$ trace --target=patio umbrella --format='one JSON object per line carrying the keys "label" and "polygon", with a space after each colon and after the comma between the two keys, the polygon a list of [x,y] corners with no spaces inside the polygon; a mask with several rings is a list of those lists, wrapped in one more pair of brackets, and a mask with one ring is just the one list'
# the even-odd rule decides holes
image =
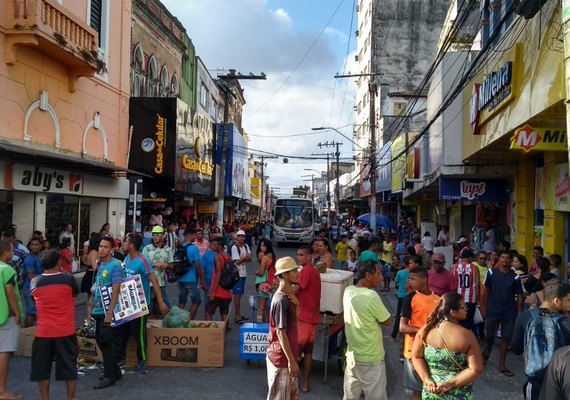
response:
{"label": "patio umbrella", "polygon": [[[377,214],[375,215],[376,219],[376,226],[379,227],[385,227],[391,229],[396,229],[396,225],[395,224],[390,218],[385,215],[381,214]],[[371,221],[371,214],[369,213],[365,213],[356,218],[358,222],[363,224],[370,225]]]}

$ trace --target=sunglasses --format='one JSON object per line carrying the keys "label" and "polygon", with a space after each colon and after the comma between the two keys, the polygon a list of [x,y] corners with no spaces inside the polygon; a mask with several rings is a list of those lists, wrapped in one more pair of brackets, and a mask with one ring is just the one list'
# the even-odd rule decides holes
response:
{"label": "sunglasses", "polygon": [[155,233],[152,234],[153,237],[158,236],[163,236],[163,234]]}

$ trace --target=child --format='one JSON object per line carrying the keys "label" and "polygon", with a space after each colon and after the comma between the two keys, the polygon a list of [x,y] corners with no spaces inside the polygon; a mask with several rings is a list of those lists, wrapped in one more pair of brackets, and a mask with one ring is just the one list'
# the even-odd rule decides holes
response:
{"label": "child", "polygon": [[358,267],[358,261],[356,257],[356,252],[352,250],[350,252],[350,258],[347,262],[347,265],[345,269],[349,271],[355,272]]}

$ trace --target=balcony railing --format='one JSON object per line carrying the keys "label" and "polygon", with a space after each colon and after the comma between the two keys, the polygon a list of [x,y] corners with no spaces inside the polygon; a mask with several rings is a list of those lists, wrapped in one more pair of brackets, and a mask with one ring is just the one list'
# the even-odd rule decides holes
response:
{"label": "balcony railing", "polygon": [[105,67],[104,63],[97,57],[98,39],[97,32],[80,19],[54,0],[0,0],[0,4],[6,3],[6,13],[4,17],[0,17],[0,23],[6,36],[5,47],[6,64],[13,65],[16,61],[16,51],[19,46],[34,46],[42,53],[62,63],[68,67],[69,75],[69,90],[74,92],[77,79],[82,76],[92,76],[96,72],[101,72]]}

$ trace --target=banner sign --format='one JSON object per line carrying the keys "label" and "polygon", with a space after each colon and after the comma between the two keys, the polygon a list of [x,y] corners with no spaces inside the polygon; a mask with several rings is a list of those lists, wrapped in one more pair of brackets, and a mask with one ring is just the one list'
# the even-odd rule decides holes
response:
{"label": "banner sign", "polygon": [[[120,287],[120,293],[113,314],[111,326],[117,326],[145,315],[149,314],[149,309],[142,284],[141,277],[137,274],[124,279]],[[109,309],[112,293],[112,284],[104,286],[100,286],[99,289],[105,312]]]}
{"label": "banner sign", "polygon": [[176,98],[130,98],[129,109],[129,124],[132,129],[132,134],[129,158],[129,168],[153,176],[174,180],[175,172],[176,148]]}
{"label": "banner sign", "polygon": [[562,164],[548,165],[536,169],[535,196],[535,208],[543,210],[552,210],[564,212],[570,212],[570,190],[569,167],[567,162]]}
{"label": "banner sign", "polygon": [[446,178],[442,177],[440,180],[440,200],[471,201],[498,201],[502,202],[507,200],[506,183],[505,179],[489,179],[467,178]]}
{"label": "banner sign", "polygon": [[379,150],[377,159],[378,159],[376,190],[377,193],[386,191],[390,191],[392,186],[391,165],[390,161],[391,157],[391,146],[392,142],[388,142]]}
{"label": "banner sign", "polygon": [[[226,133],[228,142],[226,157],[225,180],[225,196],[230,197],[234,197],[244,199],[250,194],[246,192],[246,177],[248,170],[248,164],[246,154],[246,143],[241,133],[234,124],[227,124],[227,129]],[[216,124],[217,138],[217,152],[216,163],[219,165],[222,153],[222,145],[223,123]]]}
{"label": "banner sign", "polygon": [[515,131],[514,135],[511,139],[511,149],[520,149],[526,152],[533,150],[550,151],[567,151],[567,134],[565,129],[557,128],[534,128],[527,124],[526,124]]}
{"label": "banner sign", "polygon": [[14,190],[33,191],[39,191],[52,193],[71,194],[79,195],[83,194],[84,184],[84,176],[80,174],[54,169],[22,164],[13,164],[12,169],[12,185]]}

